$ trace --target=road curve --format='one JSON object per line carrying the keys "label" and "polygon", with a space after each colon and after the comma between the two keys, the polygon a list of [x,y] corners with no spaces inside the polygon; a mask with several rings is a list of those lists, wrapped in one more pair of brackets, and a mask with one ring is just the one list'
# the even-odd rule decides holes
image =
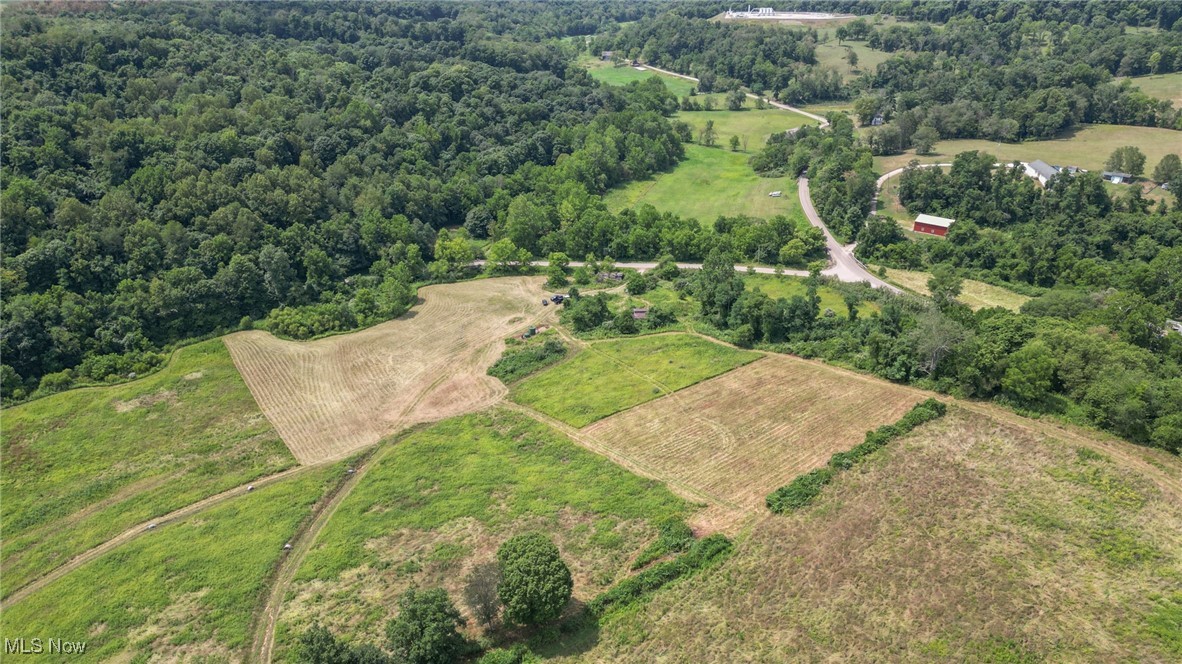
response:
{"label": "road curve", "polygon": [[825,236],[826,246],[833,264],[821,274],[834,277],[843,282],[866,282],[875,288],[883,288],[895,293],[902,293],[900,289],[871,274],[859,260],[854,256],[852,251],[839,244],[817,213],[812,203],[808,179],[802,176],[798,181],[798,195],[803,210],[810,223],[821,230]]}

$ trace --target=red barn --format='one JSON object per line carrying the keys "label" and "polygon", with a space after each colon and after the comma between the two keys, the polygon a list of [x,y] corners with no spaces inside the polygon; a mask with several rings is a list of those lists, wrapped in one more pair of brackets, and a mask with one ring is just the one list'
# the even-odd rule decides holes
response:
{"label": "red barn", "polygon": [[953,219],[944,218],[925,214],[919,214],[916,219],[913,228],[915,232],[930,234],[940,236],[945,236],[950,226],[954,223]]}

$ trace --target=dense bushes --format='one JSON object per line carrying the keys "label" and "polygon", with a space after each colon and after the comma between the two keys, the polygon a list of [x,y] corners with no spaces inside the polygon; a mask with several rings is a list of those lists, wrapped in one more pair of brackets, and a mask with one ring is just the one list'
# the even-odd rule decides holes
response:
{"label": "dense bushes", "polygon": [[693,530],[680,519],[671,518],[658,523],[658,538],[640,553],[632,565],[633,570],[640,569],[655,560],[670,553],[683,551],[694,541]]}
{"label": "dense bushes", "polygon": [[717,562],[730,553],[733,544],[722,534],[715,534],[697,541],[683,554],[674,560],[657,564],[634,576],[621,581],[589,602],[586,609],[593,616],[600,616],[612,609],[626,605],[650,593],[675,580],[691,575]]}
{"label": "dense bushes", "polygon": [[498,378],[506,383],[514,382],[537,370],[560,360],[567,354],[566,346],[556,338],[550,337],[539,343],[525,343],[512,339],[502,355],[487,371],[488,375]]}
{"label": "dense bushes", "polygon": [[848,469],[892,440],[904,435],[920,425],[943,416],[946,410],[945,403],[930,397],[914,407],[894,424],[880,426],[876,430],[868,431],[863,442],[847,451],[835,453],[831,458],[827,467],[820,468],[800,476],[787,485],[779,488],[766,498],[767,508],[774,513],[781,514],[803,508],[812,502],[839,471]]}

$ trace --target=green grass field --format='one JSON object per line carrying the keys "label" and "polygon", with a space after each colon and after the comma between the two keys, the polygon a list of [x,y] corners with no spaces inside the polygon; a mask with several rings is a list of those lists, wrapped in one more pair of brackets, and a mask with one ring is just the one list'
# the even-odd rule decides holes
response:
{"label": "green grass field", "polygon": [[250,642],[251,619],[269,576],[288,541],[315,502],[343,476],[343,464],[304,473],[232,499],[185,520],[164,525],[71,572],[14,605],[5,606],[2,619],[4,636],[49,637],[88,642],[84,657],[72,661],[242,661]]}
{"label": "green grass field", "polygon": [[4,410],[3,474],[0,478],[4,540],[2,567],[4,595],[131,526],[295,464],[295,460],[259,409],[235,368],[222,341],[213,340],[178,350],[171,362],[159,372],[127,384],[69,391]]}
{"label": "green grass field", "polygon": [[1182,108],[1182,71],[1168,74],[1133,77],[1126,79],[1146,94],[1159,99],[1172,101],[1175,108]]}
{"label": "green grass field", "polygon": [[[835,38],[828,42],[817,44],[815,52],[819,65],[835,70],[841,74],[844,80],[848,81],[866,74],[872,74],[877,66],[889,58],[892,54],[869,47],[862,41],[844,43],[839,45]],[[847,59],[847,48],[851,49],[857,55],[858,61],[854,68],[849,65]]]}
{"label": "green grass field", "polygon": [[1150,173],[1165,154],[1182,152],[1182,132],[1159,128],[1112,125],[1087,125],[1058,139],[1009,144],[980,140],[946,140],[937,142],[934,155],[917,156],[910,150],[901,155],[874,158],[875,169],[882,173],[905,166],[914,158],[923,163],[935,163],[950,162],[955,155],[965,151],[976,150],[986,152],[1003,161],[1030,161],[1041,159],[1056,166],[1072,165],[1091,170],[1102,170],[1106,159],[1116,148],[1127,145],[1139,147],[1146,156],[1146,173]]}
{"label": "green grass field", "polygon": [[[791,177],[761,178],[746,163],[750,155],[723,148],[708,148],[697,145],[686,145],[686,158],[672,172],[658,174],[652,179],[630,183],[607,193],[604,198],[609,208],[615,211],[647,203],[662,211],[697,220],[708,227],[720,216],[747,215],[766,218],[779,214],[787,215],[806,225],[796,194],[796,183]],[[783,192],[783,197],[773,198],[767,195],[776,189]]]}
{"label": "green grass field", "polygon": [[542,412],[575,427],[581,427],[604,417],[741,366],[760,357],[758,353],[733,349],[692,335],[674,334],[598,342],[583,350],[571,360],[519,383],[511,392],[512,400]]}
{"label": "green grass field", "polygon": [[[956,298],[974,310],[993,307],[1001,307],[1015,311],[1031,298],[1004,288],[978,281],[966,279],[963,283],[961,295]],[[931,295],[926,282],[932,277],[929,272],[913,271],[887,268],[886,278],[904,288],[925,296]],[[877,274],[877,267],[869,268]]]}
{"label": "green grass field", "polygon": [[753,100],[748,99],[743,110],[682,111],[677,114],[675,119],[685,121],[693,127],[695,139],[700,136],[708,121],[713,119],[718,136],[717,145],[729,150],[729,143],[731,136],[738,136],[740,141],[747,140],[747,147],[741,149],[750,155],[762,148],[770,135],[815,122],[805,116],[775,108],[755,109]]}
{"label": "green grass field", "polygon": [[585,601],[626,573],[632,557],[656,534],[654,523],[662,518],[686,516],[692,507],[657,482],[633,475],[600,456],[583,450],[550,428],[514,411],[498,409],[447,420],[404,437],[385,451],[331,517],[297,575],[293,598],[287,603],[280,626],[280,643],[289,643],[315,619],[341,633],[378,639],[395,597],[409,586],[445,587],[461,607],[462,570],[469,564],[491,560],[498,545],[511,535],[538,529],[553,536],[575,578],[574,596]]}
{"label": "green grass field", "polygon": [[615,66],[611,63],[587,56],[583,56],[579,60],[580,64],[588,69],[593,78],[609,85],[622,86],[634,81],[644,80],[653,76],[659,76],[665,83],[666,87],[680,98],[689,95],[692,90],[696,89],[696,83],[682,78],[665,75],[646,68],[642,71],[630,66]]}
{"label": "green grass field", "polygon": [[[807,290],[804,278],[787,276],[780,276],[761,274],[745,274],[741,276],[746,283],[748,289],[759,289],[773,299],[790,298],[797,295],[804,296]],[[821,286],[818,290],[821,311],[832,309],[838,317],[848,317],[848,311],[841,293],[831,288]],[[867,316],[880,309],[876,303],[864,302],[858,305],[859,316]]]}

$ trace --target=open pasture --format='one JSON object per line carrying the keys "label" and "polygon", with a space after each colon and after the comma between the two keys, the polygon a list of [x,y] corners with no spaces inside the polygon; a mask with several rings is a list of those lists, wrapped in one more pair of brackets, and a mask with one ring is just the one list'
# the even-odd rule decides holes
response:
{"label": "open pasture", "polygon": [[0,478],[4,542],[1,572],[4,597],[76,556],[137,524],[291,466],[296,463],[255,402],[220,339],[179,349],[164,368],[148,376],[122,385],[75,389],[3,410],[2,452],[4,471]]}
{"label": "open pasture", "polygon": [[[1032,298],[995,285],[968,279],[963,281],[962,293],[956,298],[974,310],[993,307],[1001,307],[1017,312],[1022,304]],[[924,296],[931,296],[927,284],[932,275],[927,272],[886,268],[886,278],[902,287]]]}
{"label": "open pasture", "polygon": [[1168,74],[1151,75],[1128,78],[1129,82],[1146,94],[1156,98],[1171,101],[1175,108],[1182,108],[1182,71]]}
{"label": "open pasture", "polygon": [[832,454],[861,442],[865,431],[897,419],[922,398],[921,392],[787,355],[770,355],[747,366],[593,424],[581,432],[599,444],[655,469],[657,475],[685,485],[719,502],[757,513],[764,509],[765,495],[798,475],[825,464]]}
{"label": "open pasture", "polygon": [[613,63],[590,57],[582,57],[579,62],[588,69],[590,74],[593,78],[609,85],[622,86],[635,81],[642,81],[654,76],[660,77],[669,90],[680,98],[689,95],[691,91],[696,89],[697,84],[689,80],[660,73],[647,68],[642,70],[627,65],[615,66]]}
{"label": "open pasture", "polygon": [[[759,274],[743,274],[742,277],[750,291],[758,288],[772,299],[789,298],[798,295],[804,297],[807,293],[806,279],[800,277]],[[827,286],[820,286],[818,290],[821,311],[831,308],[838,317],[848,317],[848,309],[840,292]],[[860,316],[867,316],[879,310],[879,306],[872,302],[862,302],[856,307]]]}
{"label": "open pasture", "polygon": [[18,602],[4,607],[1,627],[5,636],[48,637],[87,642],[84,661],[243,661],[250,641],[250,627],[262,590],[289,541],[323,495],[345,475],[343,464],[313,469],[227,501],[181,521],[167,523],[66,574]]}
{"label": "open pasture", "polygon": [[1182,134],[1173,130],[1161,128],[1098,124],[1086,125],[1052,140],[1005,143],[976,139],[942,140],[937,142],[932,155],[916,156],[913,149],[898,155],[873,158],[875,169],[882,174],[905,166],[914,158],[923,163],[948,163],[958,153],[975,150],[987,153],[1004,162],[1042,160],[1057,166],[1070,165],[1096,171],[1103,170],[1105,161],[1116,148],[1128,145],[1137,146],[1146,156],[1146,173],[1151,173],[1164,154],[1182,152]]}
{"label": "open pasture", "polygon": [[485,372],[501,353],[505,337],[538,323],[552,321],[556,307],[541,307],[543,278],[519,277],[481,280],[420,288],[421,301],[406,316],[354,333],[307,342],[284,341],[262,331],[243,332],[226,337],[226,345],[260,406],[301,464],[342,457],[412,424],[442,419],[493,404],[506,393],[502,383]]}
{"label": "open pasture", "polygon": [[575,598],[585,601],[626,575],[634,555],[656,536],[656,521],[686,516],[693,508],[655,481],[638,477],[599,456],[580,448],[551,428],[509,409],[494,409],[447,420],[410,434],[384,450],[327,523],[297,574],[290,599],[284,603],[279,626],[279,661],[291,659],[290,645],[314,620],[347,637],[378,641],[398,594],[410,587],[445,587],[463,612],[472,615],[461,600],[465,574],[475,565],[493,560],[500,543],[521,532],[541,531],[553,536],[572,572]]}
{"label": "open pasture", "polygon": [[1182,468],[1178,457],[1089,433],[1023,418],[990,405],[951,406],[948,415],[899,439],[826,487],[815,505],[788,516],[765,516],[736,538],[736,552],[716,570],[657,593],[649,604],[602,627],[596,647],[578,661],[779,661],[787,652],[800,661],[1016,662],[1071,661],[1177,662],[1182,650],[1182,583],[1177,564],[1182,554],[1182,502],[1175,491]]}
{"label": "open pasture", "polygon": [[662,334],[651,336],[591,343],[570,360],[525,380],[514,387],[511,395],[513,400],[575,427],[582,427],[601,418],[683,388],[757,359],[762,354],[735,349],[689,334]]}
{"label": "open pasture", "polygon": [[[764,218],[781,214],[790,216],[802,226],[807,224],[796,195],[796,183],[791,177],[763,178],[757,175],[746,162],[750,155],[720,147],[710,148],[691,144],[686,146],[686,157],[673,171],[659,174],[648,180],[634,182],[606,193],[604,199],[609,208],[615,211],[648,203],[661,212],[671,212],[685,218],[694,218],[704,225],[712,225],[719,216],[747,215]],[[769,193],[779,190],[783,192],[782,197],[769,197]]]}

